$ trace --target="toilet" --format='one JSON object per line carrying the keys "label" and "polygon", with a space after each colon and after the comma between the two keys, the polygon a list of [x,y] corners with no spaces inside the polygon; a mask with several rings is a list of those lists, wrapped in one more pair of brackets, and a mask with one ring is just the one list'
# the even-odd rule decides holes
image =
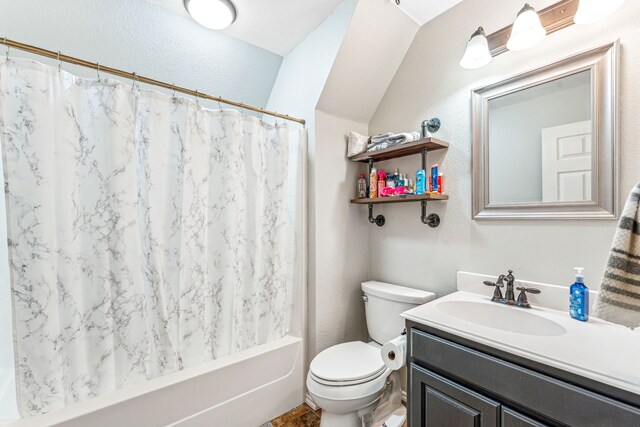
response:
{"label": "toilet", "polygon": [[380,351],[382,344],[393,339],[402,333],[404,326],[404,319],[399,315],[404,311],[435,299],[434,293],[376,281],[369,281],[361,284],[365,309],[367,328],[372,341],[368,343],[357,341],[338,344],[322,351],[311,362],[306,382],[309,393],[313,400],[322,410],[321,427],[361,427],[361,417],[374,410],[382,396],[387,379],[392,370],[384,365]]}

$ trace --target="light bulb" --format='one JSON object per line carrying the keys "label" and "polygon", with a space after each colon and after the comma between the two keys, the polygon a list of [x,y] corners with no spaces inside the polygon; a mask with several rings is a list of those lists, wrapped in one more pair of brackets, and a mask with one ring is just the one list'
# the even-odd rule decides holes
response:
{"label": "light bulb", "polygon": [[525,4],[518,14],[516,20],[513,24],[511,34],[507,43],[507,49],[514,51],[519,51],[527,49],[539,43],[546,35],[546,30],[542,27],[539,16],[529,4]]}
{"label": "light bulb", "polygon": [[464,55],[460,62],[460,67],[467,69],[474,69],[482,67],[488,64],[493,59],[489,51],[488,44],[483,28],[479,27],[472,35],[467,45]]}
{"label": "light bulb", "polygon": [[184,5],[186,9],[196,22],[205,27],[210,29],[219,30],[226,28],[232,24],[236,18],[236,8],[230,0],[184,0]]}
{"label": "light bulb", "polygon": [[577,24],[588,24],[605,18],[610,15],[622,6],[625,0],[580,0],[579,2],[578,9],[574,17],[574,22]]}

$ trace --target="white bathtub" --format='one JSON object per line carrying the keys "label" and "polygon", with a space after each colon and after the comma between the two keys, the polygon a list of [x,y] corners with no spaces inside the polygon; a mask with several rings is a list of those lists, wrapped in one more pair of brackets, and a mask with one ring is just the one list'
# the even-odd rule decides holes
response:
{"label": "white bathtub", "polygon": [[160,426],[257,427],[303,402],[304,396],[303,341],[299,338],[287,336],[279,340],[248,350],[159,378],[84,402],[79,403],[44,415],[6,423],[0,423],[1,427],[31,427],[54,426],[77,427],[155,427]]}

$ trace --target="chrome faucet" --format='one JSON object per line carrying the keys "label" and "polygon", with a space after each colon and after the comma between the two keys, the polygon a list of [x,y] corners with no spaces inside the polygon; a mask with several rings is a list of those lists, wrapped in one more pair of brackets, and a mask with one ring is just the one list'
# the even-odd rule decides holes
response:
{"label": "chrome faucet", "polygon": [[[496,282],[486,281],[482,282],[486,285],[495,287],[491,301],[515,306],[523,308],[532,308],[528,301],[526,293],[537,294],[541,293],[540,289],[521,287],[515,288],[520,292],[517,299],[515,299],[514,286],[515,278],[512,270],[508,270],[508,275],[503,274],[498,277]],[[505,286],[504,282],[506,279],[506,290],[503,298],[501,288]]]}
{"label": "chrome faucet", "polygon": [[506,282],[506,290],[504,299],[506,304],[511,305],[515,305],[515,301],[514,286],[515,278],[512,270],[508,270],[508,274],[505,278]]}

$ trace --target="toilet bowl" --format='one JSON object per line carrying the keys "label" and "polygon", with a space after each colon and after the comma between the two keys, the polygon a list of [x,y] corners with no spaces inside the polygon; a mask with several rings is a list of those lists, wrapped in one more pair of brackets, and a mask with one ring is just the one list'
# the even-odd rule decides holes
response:
{"label": "toilet bowl", "polygon": [[321,427],[361,427],[361,417],[374,410],[383,394],[389,375],[392,371],[383,362],[380,352],[382,344],[394,338],[401,333],[404,327],[404,320],[400,317],[401,313],[413,307],[435,299],[433,293],[375,281],[362,282],[363,295],[368,330],[373,341],[366,343],[361,341],[347,342],[330,347],[319,353],[311,362],[306,382],[308,391],[312,399],[322,410]]}

